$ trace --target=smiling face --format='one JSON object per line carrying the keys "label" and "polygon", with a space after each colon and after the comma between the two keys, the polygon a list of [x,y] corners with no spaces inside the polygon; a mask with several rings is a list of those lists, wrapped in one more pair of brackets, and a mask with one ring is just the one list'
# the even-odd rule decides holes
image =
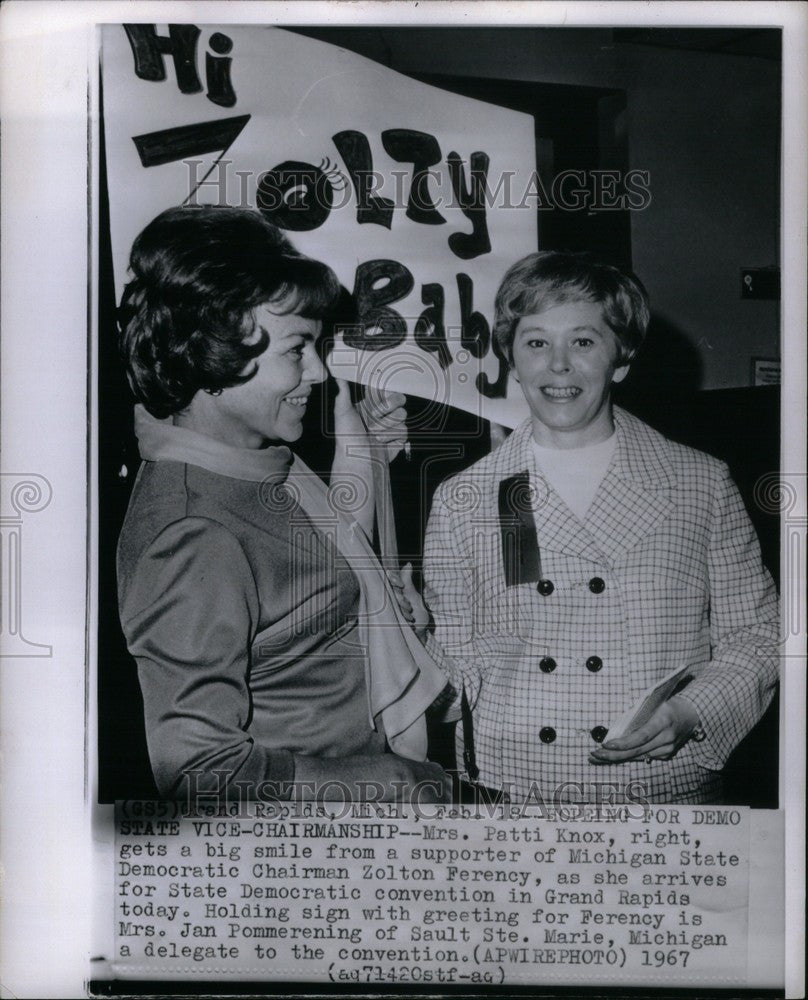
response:
{"label": "smiling face", "polygon": [[320,332],[321,322],[292,313],[284,315],[272,312],[266,304],[255,309],[256,325],[254,339],[258,341],[263,331],[269,335],[269,342],[265,350],[248,365],[247,372],[256,367],[255,373],[246,383],[223,389],[219,395],[198,391],[188,408],[175,419],[176,423],[235,447],[258,449],[276,441],[293,442],[300,438],[307,401],[313,385],[326,379],[326,371],[318,356],[315,345]]}
{"label": "smiling face", "polygon": [[581,300],[556,305],[536,314],[522,317],[516,326],[512,350],[512,367],[530,408],[533,420],[533,435],[538,444],[558,448],[576,448],[606,440],[613,431],[610,395],[612,383],[621,381],[628,372],[628,364],[617,366],[618,344],[616,336],[604,320],[600,304]]}

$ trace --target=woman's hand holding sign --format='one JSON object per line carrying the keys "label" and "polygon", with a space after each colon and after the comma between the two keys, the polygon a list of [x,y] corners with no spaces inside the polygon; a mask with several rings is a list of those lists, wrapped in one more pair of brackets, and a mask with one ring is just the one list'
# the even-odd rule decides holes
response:
{"label": "woman's hand holding sign", "polygon": [[405,406],[407,396],[398,392],[392,392],[369,386],[362,401],[357,405],[357,409],[369,434],[385,447],[388,461],[392,461],[407,443],[406,411]]}
{"label": "woman's hand holding sign", "polygon": [[394,458],[405,444],[407,438],[405,400],[404,394],[369,387],[362,401],[354,407],[347,381],[337,378],[337,395],[334,402],[334,430],[337,442],[331,477],[332,487],[341,481],[353,492],[361,481],[365,487],[359,491],[366,497],[352,512],[356,520],[368,534],[372,533],[374,500],[372,463],[374,459],[371,438],[381,445],[388,463]]}

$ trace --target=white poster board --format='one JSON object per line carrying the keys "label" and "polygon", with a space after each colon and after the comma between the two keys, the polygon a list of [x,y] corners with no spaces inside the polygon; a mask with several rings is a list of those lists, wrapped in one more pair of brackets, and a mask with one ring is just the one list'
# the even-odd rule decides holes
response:
{"label": "white poster board", "polygon": [[253,208],[286,231],[300,251],[329,263],[357,303],[358,321],[347,326],[335,345],[330,368],[338,376],[449,404],[512,427],[528,415],[523,396],[491,345],[494,294],[508,265],[537,248],[534,126],[531,117],[430,87],[339,48],[277,28],[141,24],[105,26],[102,39],[104,121],[115,282],[120,297],[132,242],[144,226],[166,208],[183,204],[222,204]]}

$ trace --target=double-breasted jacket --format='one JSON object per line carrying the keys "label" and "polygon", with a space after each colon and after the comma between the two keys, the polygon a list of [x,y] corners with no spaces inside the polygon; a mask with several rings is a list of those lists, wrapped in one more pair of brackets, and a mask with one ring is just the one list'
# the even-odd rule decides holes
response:
{"label": "double-breasted jacket", "polygon": [[[667,439],[636,418],[615,407],[617,448],[584,521],[575,516],[543,477],[531,445],[531,422],[521,425],[496,451],[438,487],[428,524],[424,557],[425,595],[436,626],[428,645],[458,694],[464,687],[472,713],[475,755],[481,783],[549,801],[606,801],[697,802],[720,801],[720,773],[731,751],[758,720],[771,700],[778,676],[778,606],[774,584],[762,564],[758,542],[740,496],[723,462]],[[687,742],[672,759],[602,766],[588,763],[589,754],[617,717],[669,671],[688,666],[693,678],[679,693],[696,707],[706,739]],[[458,760],[464,750],[462,727],[458,726]]]}

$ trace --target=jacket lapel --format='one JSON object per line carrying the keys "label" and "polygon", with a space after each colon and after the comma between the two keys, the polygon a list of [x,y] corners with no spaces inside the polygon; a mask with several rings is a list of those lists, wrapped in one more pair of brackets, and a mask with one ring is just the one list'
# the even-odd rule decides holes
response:
{"label": "jacket lapel", "polygon": [[516,429],[499,450],[494,468],[498,482],[497,498],[504,577],[507,586],[536,582],[542,578],[541,550],[558,551],[593,561],[601,560],[603,555],[592,535],[572,513],[537,471],[531,445],[531,427],[529,421]]}
{"label": "jacket lapel", "polygon": [[637,544],[655,529],[660,522],[669,516],[675,505],[671,495],[676,480],[672,472],[668,445],[664,438],[646,425],[619,408],[615,408],[615,422],[620,434],[616,456],[602,483],[586,516],[586,525],[607,558],[614,559]]}
{"label": "jacket lapel", "polygon": [[496,494],[505,580],[508,586],[537,581],[542,576],[541,551],[559,551],[591,561],[613,561],[639,543],[670,515],[676,504],[672,498],[676,480],[671,468],[669,445],[664,437],[620,408],[614,407],[615,423],[620,435],[615,458],[597,492],[584,523],[580,522],[535,469],[529,420],[516,429],[494,455],[494,474],[499,484]]}

